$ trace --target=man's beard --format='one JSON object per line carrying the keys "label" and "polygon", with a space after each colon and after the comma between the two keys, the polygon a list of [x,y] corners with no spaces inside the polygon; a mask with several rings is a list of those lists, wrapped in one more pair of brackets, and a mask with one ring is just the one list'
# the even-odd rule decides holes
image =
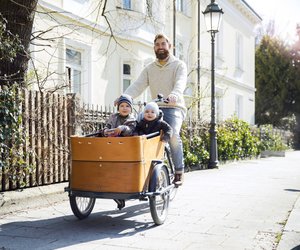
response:
{"label": "man's beard", "polygon": [[169,51],[167,50],[163,50],[163,52],[160,51],[162,50],[157,50],[159,51],[155,51],[156,57],[157,59],[162,60],[166,59],[169,55]]}

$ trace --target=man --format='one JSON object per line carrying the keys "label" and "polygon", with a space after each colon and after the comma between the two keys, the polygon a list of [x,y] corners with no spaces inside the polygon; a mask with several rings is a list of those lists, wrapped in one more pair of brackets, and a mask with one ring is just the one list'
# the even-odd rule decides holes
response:
{"label": "man", "polygon": [[126,89],[125,93],[135,98],[138,96],[149,86],[152,98],[153,99],[157,98],[157,94],[163,94],[164,98],[167,98],[168,103],[163,102],[158,104],[164,115],[163,118],[173,129],[173,135],[169,143],[171,150],[172,157],[175,167],[175,179],[174,183],[178,186],[182,184],[183,179],[184,167],[183,150],[182,141],[180,137],[180,130],[185,116],[186,110],[183,95],[186,86],[187,78],[187,68],[184,62],[176,58],[170,53],[171,45],[169,38],[163,34],[159,34],[155,36],[154,43],[154,51],[156,56],[156,60],[145,67],[136,81]]}

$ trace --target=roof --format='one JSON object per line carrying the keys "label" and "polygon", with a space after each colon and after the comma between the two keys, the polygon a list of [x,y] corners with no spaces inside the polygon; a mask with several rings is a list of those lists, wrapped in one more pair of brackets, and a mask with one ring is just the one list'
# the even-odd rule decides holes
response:
{"label": "roof", "polygon": [[253,22],[256,24],[261,22],[262,20],[262,19],[252,7],[244,0],[230,0],[239,10]]}

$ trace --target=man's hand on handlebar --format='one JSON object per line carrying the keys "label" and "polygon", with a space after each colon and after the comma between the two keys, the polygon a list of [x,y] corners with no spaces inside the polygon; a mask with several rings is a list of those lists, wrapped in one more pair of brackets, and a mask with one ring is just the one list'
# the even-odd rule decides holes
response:
{"label": "man's hand on handlebar", "polygon": [[174,104],[176,103],[178,99],[177,95],[171,94],[165,99],[169,102],[169,103]]}

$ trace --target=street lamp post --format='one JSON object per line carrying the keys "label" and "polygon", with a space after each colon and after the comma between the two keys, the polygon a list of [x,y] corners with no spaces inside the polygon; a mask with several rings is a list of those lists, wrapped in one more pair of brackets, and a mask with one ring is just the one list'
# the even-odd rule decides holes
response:
{"label": "street lamp post", "polygon": [[215,60],[215,34],[219,31],[219,27],[222,19],[223,11],[214,0],[211,0],[211,3],[208,5],[203,13],[207,30],[211,35],[211,114],[210,131],[209,129],[210,137],[210,157],[209,161],[208,168],[214,168],[218,167],[218,163],[217,140],[216,124],[215,111]]}

